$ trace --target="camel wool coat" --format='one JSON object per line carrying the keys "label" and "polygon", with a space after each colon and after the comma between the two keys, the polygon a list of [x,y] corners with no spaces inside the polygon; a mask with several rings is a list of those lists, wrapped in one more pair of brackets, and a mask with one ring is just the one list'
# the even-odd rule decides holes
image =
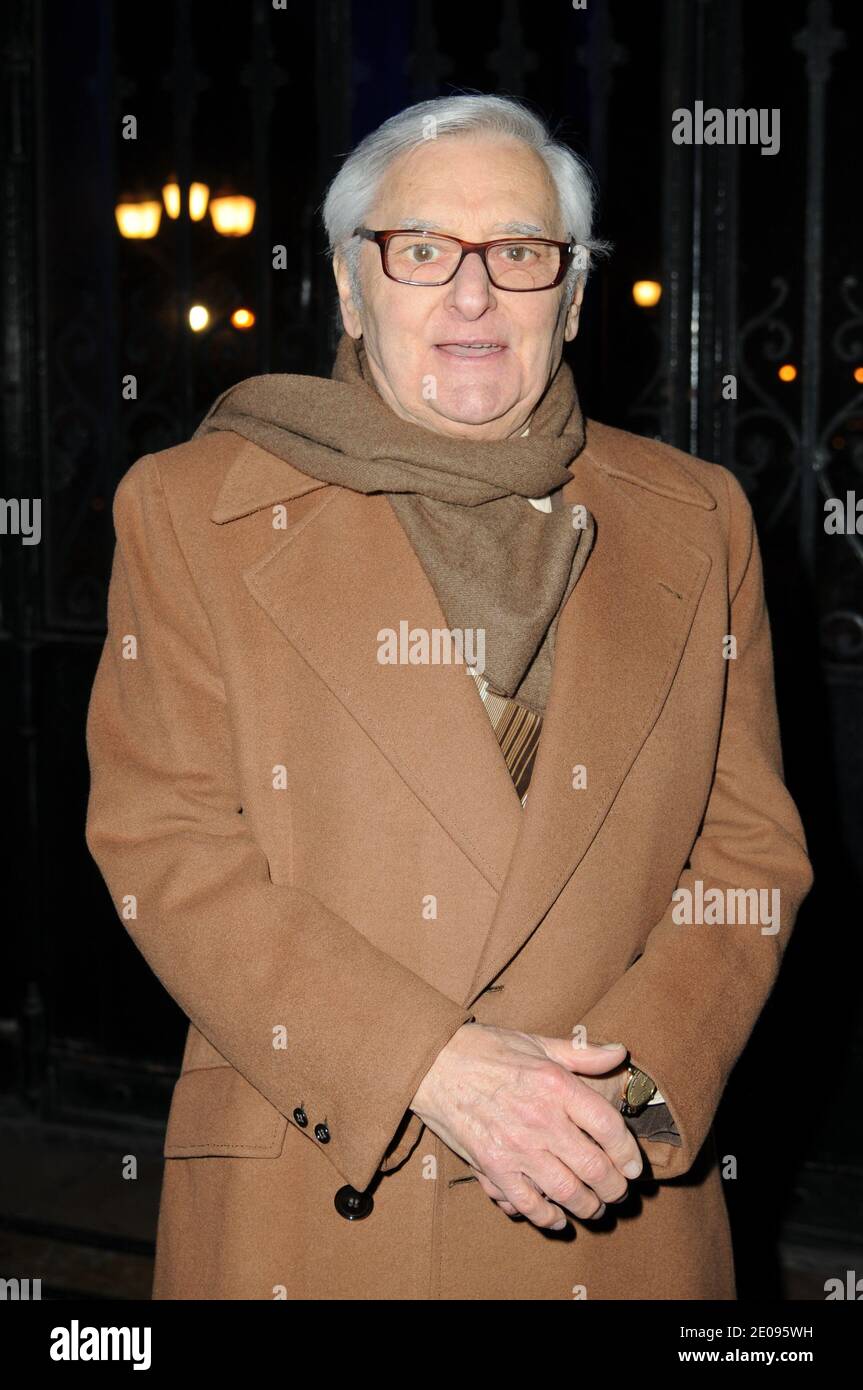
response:
{"label": "camel wool coat", "polygon": [[[126,930],[190,1022],[167,1125],[154,1287],[155,1299],[428,1300],[735,1299],[734,1264],[712,1123],[723,1089],[772,988],[811,870],[799,816],[784,784],[760,557],[749,503],[733,474],[659,443],[590,421],[564,500],[589,507],[598,531],[587,565],[560,616],[551,689],[526,808],[522,808],[476,686],[461,664],[382,664],[376,659],[381,628],[445,629],[446,617],[386,497],[321,483],[232,432],[215,433],[137,460],[120,482],[113,505],[116,537],[106,636],[86,722],[91,781],[86,838]],[[420,1081],[455,1031],[468,1020],[564,1038],[581,1024],[591,1042],[623,1042],[666,1099],[682,1142],[640,1141],[646,1165],[622,1206],[553,1234],[508,1216],[482,1191],[473,1171],[408,1109]],[[781,927],[676,922],[672,897],[678,888],[780,890]],[[373,1198],[363,1220],[341,1215],[335,1198],[346,1186]]]}

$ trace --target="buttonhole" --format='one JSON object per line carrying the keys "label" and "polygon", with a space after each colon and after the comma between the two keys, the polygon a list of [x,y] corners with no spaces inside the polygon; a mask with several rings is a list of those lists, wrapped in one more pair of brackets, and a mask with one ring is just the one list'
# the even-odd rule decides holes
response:
{"label": "buttonhole", "polygon": [[658,581],[659,585],[678,599],[682,599],[683,595],[662,581]]}

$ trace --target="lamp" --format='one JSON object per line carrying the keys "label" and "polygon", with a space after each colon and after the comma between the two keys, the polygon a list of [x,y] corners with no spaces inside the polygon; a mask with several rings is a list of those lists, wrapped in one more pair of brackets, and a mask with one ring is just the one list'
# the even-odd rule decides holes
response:
{"label": "lamp", "polygon": [[116,205],[115,216],[120,234],[126,239],[150,239],[156,236],[160,225],[162,206],[158,200],[147,199],[135,200],[125,198]]}
{"label": "lamp", "polygon": [[632,289],[632,295],[635,302],[639,307],[653,307],[659,302],[662,292],[662,286],[658,281],[648,280],[639,280],[634,283]]}
{"label": "lamp", "polygon": [[[202,220],[206,213],[210,191],[208,186],[202,182],[192,182],[189,187],[188,206],[189,217],[194,222]],[[162,189],[162,197],[167,214],[172,220],[176,220],[180,213],[180,190],[178,182],[172,176]]]}
{"label": "lamp", "polygon": [[214,228],[220,235],[238,237],[247,235],[251,232],[254,222],[256,207],[255,199],[242,195],[231,194],[210,199],[209,208]]}

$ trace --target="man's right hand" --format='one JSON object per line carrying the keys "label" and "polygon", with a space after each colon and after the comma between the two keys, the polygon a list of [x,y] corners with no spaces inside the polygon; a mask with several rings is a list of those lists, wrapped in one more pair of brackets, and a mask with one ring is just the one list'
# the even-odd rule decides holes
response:
{"label": "man's right hand", "polygon": [[601,1217],[606,1203],[621,1201],[628,1189],[626,1178],[638,1177],[643,1165],[638,1146],[618,1109],[577,1075],[598,1075],[618,1068],[626,1055],[625,1046],[572,1045],[572,1039],[555,1039],[472,1022],[461,1027],[437,1056],[409,1106],[453,1151],[476,1169],[482,1186],[510,1214],[522,1214],[539,1228],[564,1229],[560,1206],[582,1219]]}

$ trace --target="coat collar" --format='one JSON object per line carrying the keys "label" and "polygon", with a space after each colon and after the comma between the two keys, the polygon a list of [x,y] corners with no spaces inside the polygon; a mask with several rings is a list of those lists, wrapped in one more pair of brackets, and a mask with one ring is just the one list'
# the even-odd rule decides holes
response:
{"label": "coat collar", "polygon": [[300,472],[288,462],[268,452],[254,443],[235,436],[240,444],[237,456],[227,471],[209,519],[220,524],[238,519],[260,510],[328,486],[325,482]]}
{"label": "coat collar", "polygon": [[[243,572],[244,583],[284,637],[296,648],[492,887],[496,903],[492,919],[472,922],[460,1003],[469,1008],[531,936],[587,852],[669,694],[712,562],[704,552],[647,516],[627,482],[706,510],[716,505],[709,493],[682,467],[674,478],[659,462],[650,471],[640,459],[617,460],[603,444],[600,426],[597,441],[585,448],[563,493],[566,504],[585,503],[597,521],[597,535],[588,563],[559,618],[551,687],[526,809],[522,809],[476,687],[463,666],[378,665],[376,636],[382,627],[447,628],[438,600],[387,499],[320,483],[250,444],[229,469],[211,517],[220,524],[321,487],[320,505],[284,531],[277,544]],[[572,773],[577,764],[587,768],[587,787],[573,790]]]}

